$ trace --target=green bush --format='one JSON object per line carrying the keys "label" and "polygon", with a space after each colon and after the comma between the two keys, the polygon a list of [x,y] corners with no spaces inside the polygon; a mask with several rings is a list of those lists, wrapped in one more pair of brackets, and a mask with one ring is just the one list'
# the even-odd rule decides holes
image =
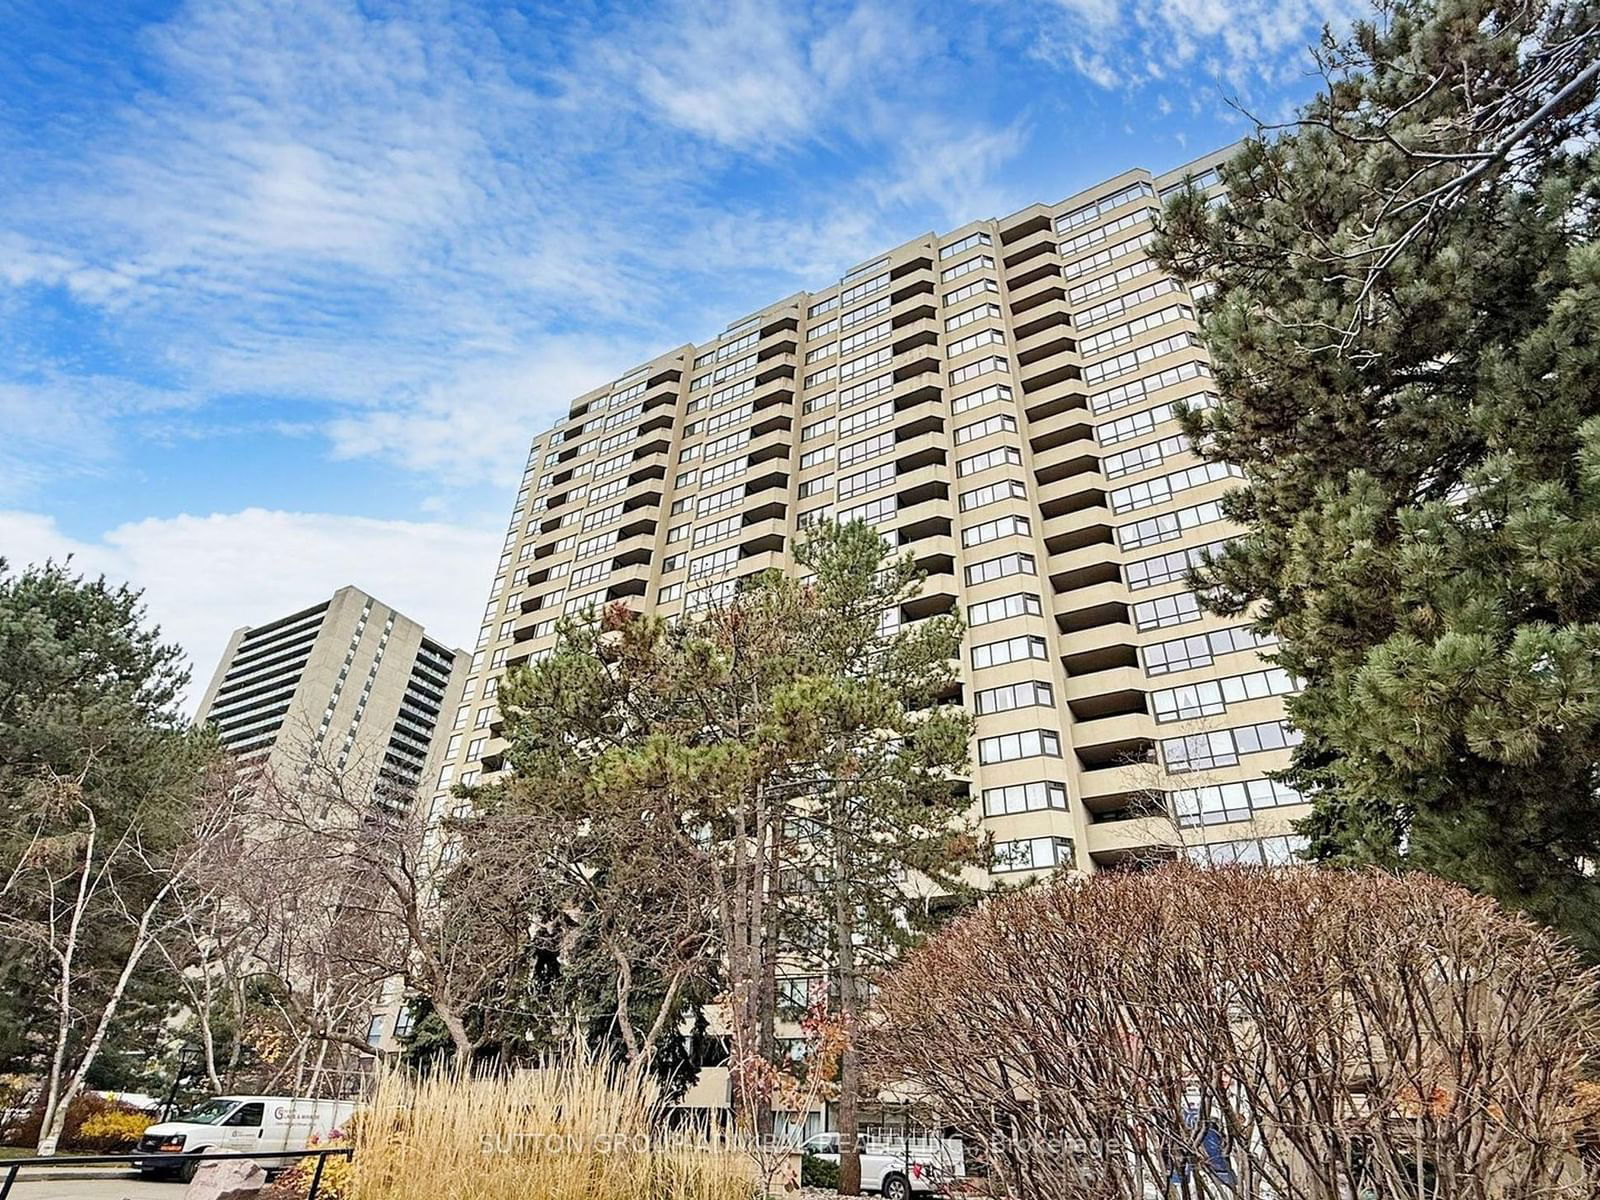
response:
{"label": "green bush", "polygon": [[808,1151],[802,1157],[801,1182],[803,1186],[837,1190],[839,1179],[839,1168],[837,1164]]}

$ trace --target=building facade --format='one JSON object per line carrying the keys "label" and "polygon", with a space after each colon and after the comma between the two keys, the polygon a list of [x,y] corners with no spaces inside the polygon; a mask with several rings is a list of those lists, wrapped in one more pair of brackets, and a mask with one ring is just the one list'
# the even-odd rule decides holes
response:
{"label": "building facade", "polygon": [[244,763],[278,773],[301,771],[314,759],[340,771],[361,772],[400,794],[426,791],[427,782],[438,777],[436,736],[461,691],[467,655],[428,638],[421,625],[355,587],[344,587],[324,602],[270,622],[235,630],[200,704],[197,719],[214,725],[223,744]]}
{"label": "building facade", "polygon": [[572,402],[567,418],[534,440],[435,787],[435,806],[449,805],[448,789],[504,770],[494,694],[504,671],[550,652],[561,615],[612,601],[671,616],[719,600],[751,574],[791,564],[791,547],[811,522],[863,518],[927,573],[923,593],[892,619],[907,622],[954,609],[967,620],[962,692],[977,721],[970,795],[995,838],[997,875],[1110,868],[1180,854],[1216,861],[1283,862],[1295,849],[1289,823],[1306,811],[1297,794],[1267,779],[1294,743],[1281,703],[1294,682],[1260,656],[1271,649],[1241,620],[1206,615],[1185,586],[1185,571],[1234,534],[1218,505],[1238,473],[1197,457],[1174,413],[1215,403],[1192,293],[1149,257],[1161,197],[1185,184],[1215,190],[1222,151],[1160,176],[1135,169],[1063,201],[910,241],[851,270],[834,286],[781,299],[704,343],[673,350]]}

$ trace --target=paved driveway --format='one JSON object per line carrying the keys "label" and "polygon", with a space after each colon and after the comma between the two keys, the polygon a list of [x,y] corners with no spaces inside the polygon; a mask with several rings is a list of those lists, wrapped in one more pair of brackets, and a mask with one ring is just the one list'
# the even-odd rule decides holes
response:
{"label": "paved driveway", "polygon": [[74,1173],[65,1170],[55,1179],[20,1180],[12,1189],[10,1200],[179,1200],[187,1186],[179,1182],[145,1181],[136,1174],[113,1174],[91,1178],[68,1178]]}

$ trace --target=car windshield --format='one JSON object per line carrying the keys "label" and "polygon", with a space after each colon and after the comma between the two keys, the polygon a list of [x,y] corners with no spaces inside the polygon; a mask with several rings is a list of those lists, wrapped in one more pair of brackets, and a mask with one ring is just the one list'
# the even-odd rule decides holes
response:
{"label": "car windshield", "polygon": [[182,1122],[198,1124],[216,1124],[234,1110],[237,1106],[237,1100],[221,1099],[212,1099],[198,1105],[180,1118]]}

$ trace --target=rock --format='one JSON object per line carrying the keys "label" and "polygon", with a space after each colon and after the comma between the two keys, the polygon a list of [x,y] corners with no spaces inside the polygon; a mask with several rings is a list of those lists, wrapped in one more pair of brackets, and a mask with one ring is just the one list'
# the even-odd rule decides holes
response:
{"label": "rock", "polygon": [[201,1163],[183,1195],[183,1200],[252,1200],[267,1183],[266,1171],[254,1162],[242,1160],[223,1160]]}

